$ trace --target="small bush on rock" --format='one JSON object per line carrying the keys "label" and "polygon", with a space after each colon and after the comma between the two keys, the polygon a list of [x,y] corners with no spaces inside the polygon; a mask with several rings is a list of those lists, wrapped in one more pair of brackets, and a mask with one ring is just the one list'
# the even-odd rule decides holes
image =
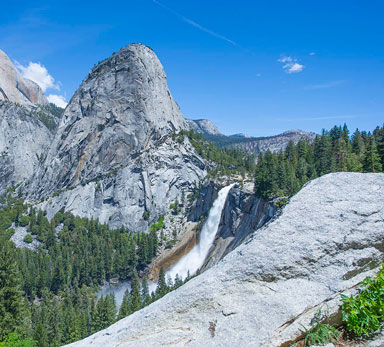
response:
{"label": "small bush on rock", "polygon": [[31,235],[29,234],[27,234],[24,238],[24,242],[28,243],[32,243],[33,241],[33,239]]}
{"label": "small bush on rock", "polygon": [[359,336],[368,336],[379,330],[384,322],[384,264],[382,267],[375,279],[367,278],[362,282],[363,288],[356,297],[342,295],[342,299],[343,303],[341,308],[342,312],[342,318],[346,325],[347,330]]}

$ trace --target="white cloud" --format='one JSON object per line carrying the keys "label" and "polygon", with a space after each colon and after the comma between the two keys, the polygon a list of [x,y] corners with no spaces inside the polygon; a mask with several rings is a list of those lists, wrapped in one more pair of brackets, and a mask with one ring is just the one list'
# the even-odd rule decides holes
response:
{"label": "white cloud", "polygon": [[288,56],[285,56],[277,60],[280,62],[283,63],[292,62],[292,58]]}
{"label": "white cloud", "polygon": [[67,102],[65,100],[64,96],[51,94],[47,96],[47,98],[49,102],[54,104],[59,107],[64,108],[67,106]]}
{"label": "white cloud", "polygon": [[310,52],[309,55],[311,56],[313,56],[317,53],[313,52]]}
{"label": "white cloud", "polygon": [[56,84],[54,78],[50,75],[45,67],[39,63],[29,62],[28,66],[24,66],[16,61],[15,63],[17,67],[21,73],[23,77],[29,79],[38,84],[41,88],[43,92],[50,88],[60,90],[59,84]]}
{"label": "white cloud", "polygon": [[295,59],[289,56],[283,56],[277,61],[284,64],[282,68],[283,68],[285,72],[289,74],[301,72],[304,68],[304,65],[301,64],[297,62],[297,59]]}
{"label": "white cloud", "polygon": [[304,65],[298,63],[294,63],[291,65],[287,66],[288,64],[285,66],[289,69],[286,70],[287,73],[297,73],[302,71],[304,67]]}

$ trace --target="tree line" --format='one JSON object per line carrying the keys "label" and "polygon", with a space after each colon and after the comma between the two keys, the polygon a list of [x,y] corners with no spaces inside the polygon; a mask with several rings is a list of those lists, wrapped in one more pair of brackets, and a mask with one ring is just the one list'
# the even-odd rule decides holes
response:
{"label": "tree line", "polygon": [[302,185],[311,180],[328,173],[345,171],[354,172],[382,172],[384,165],[384,127],[378,127],[371,133],[357,130],[350,136],[348,128],[344,126],[335,126],[329,131],[323,130],[321,135],[316,137],[312,144],[304,139],[299,141],[296,145],[291,141],[283,152],[277,153],[267,152],[258,156],[255,172],[255,191],[257,195],[268,199],[278,197],[293,195],[301,189]]}

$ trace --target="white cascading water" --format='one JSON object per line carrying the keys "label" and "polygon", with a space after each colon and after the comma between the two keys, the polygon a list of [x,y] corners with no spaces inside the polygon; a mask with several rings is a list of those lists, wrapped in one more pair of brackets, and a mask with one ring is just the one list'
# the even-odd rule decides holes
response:
{"label": "white cascading water", "polygon": [[[166,271],[166,278],[170,277],[173,281],[178,273],[180,278],[185,279],[188,274],[193,275],[202,267],[208,254],[209,250],[212,245],[216,235],[220,221],[222,212],[228,193],[234,184],[233,184],[223,188],[219,191],[217,199],[215,200],[211,209],[207,220],[204,224],[200,236],[200,242],[188,253],[182,257],[179,261]],[[130,290],[130,280],[126,281],[123,281],[117,285],[113,285],[109,284],[101,288],[98,294],[98,297],[113,293],[115,294],[116,303],[118,308],[120,307],[122,302],[124,293],[126,289]],[[154,292],[157,286],[156,282],[148,281],[148,284],[150,292]]]}
{"label": "white cascading water", "polygon": [[188,274],[193,275],[202,267],[208,254],[209,250],[213,243],[217,232],[221,217],[222,211],[224,207],[228,193],[234,184],[233,184],[223,188],[219,191],[217,199],[215,200],[211,209],[207,220],[204,224],[200,236],[200,241],[191,251],[182,257],[179,261],[166,271],[166,276],[174,280],[177,273],[180,278],[185,279]]}

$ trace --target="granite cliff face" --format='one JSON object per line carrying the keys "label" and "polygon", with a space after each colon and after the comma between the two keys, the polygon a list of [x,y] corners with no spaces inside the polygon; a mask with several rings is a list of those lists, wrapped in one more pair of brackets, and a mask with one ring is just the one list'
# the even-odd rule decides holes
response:
{"label": "granite cliff face", "polygon": [[187,119],[187,124],[188,122],[189,129],[194,131],[197,133],[209,135],[215,135],[224,136],[220,131],[218,127],[212,122],[209,120],[205,119],[201,119],[193,120]]}
{"label": "granite cliff face", "polygon": [[273,203],[257,197],[253,192],[246,189],[241,189],[239,185],[235,185],[230,191],[223,209],[219,226],[213,246],[208,255],[203,270],[211,267],[216,264],[226,255],[240,245],[255,232],[271,219],[276,213],[276,209]]}
{"label": "granite cliff face", "polygon": [[19,106],[13,103],[9,102],[0,101],[0,194],[9,186],[18,184],[27,179],[31,178],[37,170],[47,151],[52,140],[52,133],[43,123],[38,117],[35,109],[28,105],[24,106]]}
{"label": "granite cliff face", "polygon": [[51,216],[62,207],[76,215],[98,218],[100,222],[107,222],[112,227],[126,226],[135,231],[145,231],[148,225],[169,209],[169,204],[181,198],[181,194],[191,192],[206,175],[205,163],[196,153],[186,137],[182,142],[176,141],[172,135],[187,126],[179,108],[169,92],[163,67],[152,50],[142,44],[133,44],[124,48],[92,69],[68,104],[45,161],[38,174],[38,179],[30,186],[30,197],[37,199],[48,196],[48,201],[41,205]]}
{"label": "granite cliff face", "polygon": [[48,102],[41,89],[36,83],[28,79],[22,77],[5,53],[0,49],[0,101],[8,101],[24,105],[33,104],[47,104]]}
{"label": "granite cliff face", "polygon": [[[57,113],[57,108],[49,104],[40,87],[35,83],[22,77],[5,53],[0,50],[0,195],[9,186],[19,184],[28,179],[32,179],[46,155],[53,137],[54,133],[60,117],[60,112]],[[51,114],[54,107],[57,114]]]}
{"label": "granite cliff face", "polygon": [[86,346],[157,346],[161,345],[184,346],[245,346],[250,344],[254,346],[287,346],[303,335],[303,326],[308,328],[318,308],[328,311],[332,320],[337,321],[339,317],[340,293],[348,294],[356,292],[356,285],[366,277],[375,273],[384,256],[384,174],[335,173],[327,175],[310,182],[290,200],[279,216],[254,233],[250,239],[235,249],[216,265],[151,305],[118,322],[106,329],[71,345],[75,347]]}

